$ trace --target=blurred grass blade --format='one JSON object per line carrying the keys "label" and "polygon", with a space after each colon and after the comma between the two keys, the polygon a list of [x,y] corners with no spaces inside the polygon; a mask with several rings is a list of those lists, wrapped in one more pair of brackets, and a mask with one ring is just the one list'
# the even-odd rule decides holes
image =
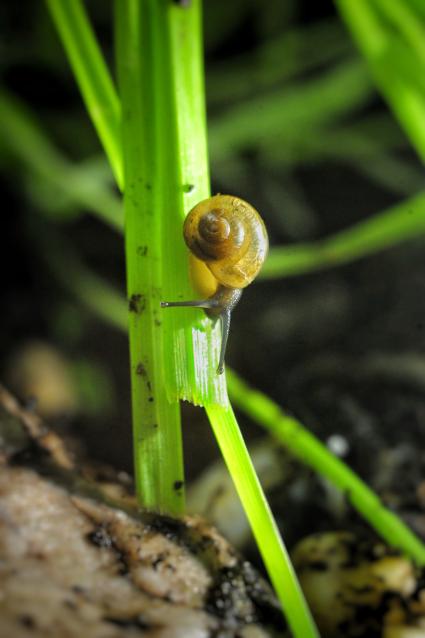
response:
{"label": "blurred grass blade", "polygon": [[293,634],[297,638],[313,638],[319,636],[286,550],[263,492],[231,407],[207,406],[206,410],[225,461],[233,480],[251,527],[259,549],[271,580],[276,591]]}
{"label": "blurred grass blade", "polygon": [[293,276],[346,263],[375,253],[380,250],[399,244],[404,241],[418,237],[425,232],[425,192],[421,192],[384,212],[374,216],[326,239],[308,244],[298,244],[291,246],[276,248],[270,251],[269,256],[259,276],[264,279]]}
{"label": "blurred grass blade", "polygon": [[86,266],[79,256],[55,229],[50,225],[37,223],[32,234],[37,237],[41,255],[49,267],[53,277],[62,285],[64,290],[69,291],[80,303],[82,307],[88,310],[107,324],[127,333],[128,329],[128,313],[126,301],[109,282]]}
{"label": "blurred grass blade", "polygon": [[[411,47],[411,51],[416,60],[415,69],[419,78],[425,75],[424,44],[421,39],[423,30],[419,25],[419,20],[413,19],[405,3],[392,1],[378,2],[381,13],[377,12],[374,0],[334,0],[341,14],[368,63],[376,83],[421,159],[425,162],[425,95],[419,85],[410,78],[406,78],[394,65],[394,60],[398,53],[393,44],[398,40],[397,32],[403,36],[405,42]],[[383,10],[391,25],[382,16]]]}
{"label": "blurred grass blade", "polygon": [[[399,204],[337,234],[320,241],[272,248],[259,277],[263,279],[294,276],[321,269],[334,267],[366,256],[419,236],[425,232],[425,193],[420,193]],[[73,166],[50,141],[37,124],[32,115],[13,95],[0,91],[0,106],[2,117],[0,123],[1,139],[26,165],[37,179],[51,183],[75,205],[90,211],[117,230],[122,230],[123,218],[120,201],[102,185],[92,178],[88,189],[84,166]],[[337,133],[328,135],[331,152],[337,153],[337,146],[352,145],[352,153],[359,152],[359,161],[363,153],[370,149],[371,154],[381,147],[379,140],[371,145],[367,143],[368,127],[361,129],[355,139],[347,132],[348,137],[338,137]],[[385,155],[380,160],[376,159],[367,170],[371,171],[385,169]],[[406,177],[412,188],[419,184],[420,174],[407,172]],[[208,352],[208,344],[204,335],[200,337],[193,331],[193,338],[202,343],[202,351]],[[382,134],[394,144],[399,144],[399,138],[390,136],[386,124],[382,129]],[[203,314],[195,310],[188,315],[203,324]],[[207,385],[204,392],[194,398],[200,403],[207,397]],[[185,270],[187,256],[182,241],[182,250]],[[218,345],[211,345],[218,355]],[[172,290],[169,295],[177,295],[177,290]],[[189,289],[187,298],[195,293]],[[376,133],[375,120],[371,123]],[[185,383],[186,389],[189,382],[186,377]],[[394,170],[400,171],[395,163]],[[178,392],[174,387],[173,394]],[[221,389],[219,397],[223,397]]]}
{"label": "blurred grass blade", "polygon": [[421,16],[410,9],[408,0],[404,2],[395,2],[392,0],[371,0],[373,5],[377,8],[383,18],[387,20],[391,26],[399,32],[410,46],[413,53],[417,55],[421,64],[425,64],[425,33],[424,24],[421,23]]}
{"label": "blurred grass blade", "polygon": [[322,20],[316,24],[312,24],[286,31],[280,36],[262,41],[260,45],[253,50],[236,57],[214,65],[207,74],[207,101],[210,106],[221,105],[226,107],[233,101],[246,99],[260,92],[318,68],[353,51],[353,45],[346,38],[338,21],[334,20]]}
{"label": "blurred grass blade", "polygon": [[211,153],[213,163],[218,163],[229,156],[236,155],[242,148],[263,147],[280,140],[303,137],[309,131],[326,124],[366,103],[373,93],[373,87],[365,65],[357,60],[350,60],[332,69],[318,79],[310,79],[299,85],[289,87],[264,96],[254,98],[247,102],[233,107],[211,121],[210,125]]}
{"label": "blurred grass blade", "polygon": [[52,18],[59,33],[88,111],[102,143],[119,187],[121,190],[124,186],[120,131],[120,103],[110,75],[86,12],[83,2],[79,0],[46,0]]}
{"label": "blurred grass blade", "polygon": [[228,372],[228,380],[229,392],[236,406],[261,425],[283,444],[295,456],[303,463],[307,464],[345,493],[350,502],[390,546],[396,547],[408,555],[420,565],[425,565],[425,546],[407,527],[398,516],[385,508],[377,495],[342,461],[330,453],[328,449],[294,418],[287,415],[267,396],[251,388],[233,372]]}
{"label": "blurred grass blade", "polygon": [[[42,202],[43,211],[50,209],[52,216],[59,220],[63,214],[58,200],[62,200],[62,208],[68,203],[75,207],[91,212],[107,224],[117,230],[122,230],[123,224],[122,202],[89,168],[86,162],[76,165],[66,158],[54,145],[39,126],[32,112],[27,108],[14,96],[4,90],[0,90],[0,121],[1,141],[25,166],[39,186],[46,194]],[[52,189],[60,194],[59,198],[52,197]]]}

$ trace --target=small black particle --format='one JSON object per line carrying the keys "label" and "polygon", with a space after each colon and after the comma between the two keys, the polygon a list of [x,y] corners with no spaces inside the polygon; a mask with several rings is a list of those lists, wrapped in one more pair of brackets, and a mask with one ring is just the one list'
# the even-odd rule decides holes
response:
{"label": "small black particle", "polygon": [[309,562],[308,567],[313,571],[326,571],[329,567],[329,566],[325,561],[315,560],[317,561],[313,561]]}
{"label": "small black particle", "polygon": [[148,402],[153,402],[154,400],[154,398],[153,397],[149,397],[148,400]]}
{"label": "small black particle", "polygon": [[142,376],[146,376],[146,370],[143,364],[142,363],[138,363],[136,367],[136,374]]}
{"label": "small black particle", "polygon": [[29,629],[34,629],[36,625],[36,624],[33,617],[27,614],[26,614],[19,616],[19,620],[21,624],[25,627]]}
{"label": "small black particle", "polygon": [[173,484],[173,486],[174,490],[178,491],[179,490],[184,486],[184,481],[180,480],[176,480]]}
{"label": "small black particle", "polygon": [[25,400],[23,404],[24,409],[28,411],[33,412],[37,411],[38,405],[38,398],[34,396],[30,396],[25,398]]}
{"label": "small black particle", "polygon": [[108,548],[112,547],[112,540],[110,536],[105,529],[105,528],[100,526],[93,531],[88,534],[87,538],[90,542],[99,547]]}
{"label": "small black particle", "polygon": [[134,312],[140,314],[145,309],[146,305],[146,301],[144,295],[140,294],[133,294],[130,298],[128,307],[130,312]]}
{"label": "small black particle", "polygon": [[142,256],[146,256],[148,252],[148,246],[144,245],[141,245],[137,247],[137,255]]}
{"label": "small black particle", "polygon": [[114,625],[118,627],[127,628],[147,629],[151,629],[152,625],[145,621],[145,620],[141,614],[134,617],[125,618],[119,617],[112,617],[104,616],[103,620]]}
{"label": "small black particle", "polygon": [[183,187],[183,192],[186,193],[191,193],[194,189],[195,188],[193,184],[184,184]]}
{"label": "small black particle", "polygon": [[165,553],[160,553],[156,556],[158,557],[152,561],[152,566],[155,571],[161,563],[162,564],[167,557],[167,554]]}

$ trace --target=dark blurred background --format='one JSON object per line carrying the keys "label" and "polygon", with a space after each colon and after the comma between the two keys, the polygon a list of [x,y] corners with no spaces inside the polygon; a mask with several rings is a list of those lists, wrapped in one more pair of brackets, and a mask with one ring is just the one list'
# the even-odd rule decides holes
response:
{"label": "dark blurred background", "polygon": [[[249,200],[263,215],[274,247],[321,238],[361,221],[423,188],[423,171],[398,125],[378,95],[364,64],[331,2],[239,0],[206,0],[204,12],[207,92],[213,192],[230,192]],[[335,441],[335,434],[345,439],[341,455],[368,480],[374,460],[383,448],[408,450],[398,463],[424,462],[412,455],[425,421],[424,250],[420,239],[351,264],[301,277],[256,282],[248,289],[234,315],[227,362],[254,386],[264,391],[326,441]],[[0,324],[0,377],[30,405],[36,393],[39,408],[56,428],[78,440],[82,450],[91,457],[131,472],[131,431],[127,337],[98,317],[74,295],[52,260],[65,245],[81,263],[121,291],[126,287],[122,237],[69,198],[59,184],[38,173],[32,145],[5,139],[4,130],[0,137],[3,275]],[[59,155],[77,167],[75,180],[92,179],[112,195],[116,194],[109,170],[44,4],[28,1],[0,3],[0,51],[1,89],[15,98]],[[183,410],[188,478],[194,478],[218,452],[202,411],[185,404]],[[90,0],[86,4],[107,58],[113,68],[111,5],[101,0]],[[260,430],[241,415],[241,424],[249,440],[262,436]],[[261,127],[253,125],[258,104],[262,106]],[[57,383],[51,397],[45,387]]]}

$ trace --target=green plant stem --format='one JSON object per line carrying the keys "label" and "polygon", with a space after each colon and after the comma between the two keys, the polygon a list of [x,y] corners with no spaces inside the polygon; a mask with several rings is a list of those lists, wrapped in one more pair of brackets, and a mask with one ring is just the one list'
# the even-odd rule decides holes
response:
{"label": "green plant stem", "polygon": [[160,3],[140,2],[136,0],[117,0],[115,8],[118,71],[123,117],[122,122],[125,187],[124,199],[125,215],[125,243],[126,255],[133,426],[136,489],[140,502],[148,509],[176,514],[182,513],[184,508],[182,449],[179,406],[177,401],[170,402],[167,397],[164,369],[164,340],[160,303],[162,296],[163,262],[161,233],[166,194],[170,208],[174,203],[170,193],[170,186],[165,186],[167,163],[162,161],[158,131],[169,125],[158,113],[157,95],[167,100],[166,86],[161,86],[161,68],[157,66],[160,53],[156,46],[156,36],[160,28],[158,10]]}
{"label": "green plant stem", "polygon": [[123,171],[120,130],[120,103],[108,69],[85,10],[84,5],[81,0],[46,0],[52,18],[59,33],[88,111],[107,155],[119,187],[123,189]]}
{"label": "green plant stem", "polygon": [[311,467],[345,493],[350,502],[390,546],[397,547],[420,565],[425,565],[425,546],[404,524],[400,518],[384,507],[378,496],[344,463],[329,452],[326,447],[300,424],[296,419],[285,414],[278,405],[262,393],[251,388],[233,372],[228,373],[228,386],[231,397],[236,406],[261,425],[286,447],[292,454]]}
{"label": "green plant stem", "polygon": [[210,405],[206,408],[213,430],[243,506],[269,575],[281,603],[291,629],[295,638],[313,638],[319,635],[292,567],[290,560],[263,492],[233,412],[230,406],[226,407]]}
{"label": "green plant stem", "polygon": [[294,276],[346,263],[361,258],[420,235],[425,232],[425,193],[423,192],[380,214],[321,241],[278,248],[271,251],[259,277],[265,279]]}

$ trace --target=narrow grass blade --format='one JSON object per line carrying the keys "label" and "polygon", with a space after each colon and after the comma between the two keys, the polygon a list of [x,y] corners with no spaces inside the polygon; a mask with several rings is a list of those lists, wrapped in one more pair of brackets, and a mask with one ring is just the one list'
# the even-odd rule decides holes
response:
{"label": "narrow grass blade", "polygon": [[33,179],[45,188],[46,198],[51,202],[43,202],[44,208],[48,205],[52,215],[59,221],[62,215],[58,200],[52,205],[52,189],[59,192],[62,200],[91,213],[116,230],[122,230],[123,226],[122,202],[108,186],[90,171],[86,163],[76,164],[72,162],[55,146],[42,129],[34,115],[19,99],[4,90],[0,90],[0,120],[1,142],[23,163]]}
{"label": "narrow grass blade", "polygon": [[373,254],[380,250],[397,245],[406,240],[421,236],[425,231],[425,192],[410,198],[384,212],[324,240],[310,243],[272,249],[259,277],[265,279],[294,276],[345,263]]}
{"label": "narrow grass blade", "polygon": [[417,20],[412,20],[411,15],[404,2],[379,2],[380,11],[384,10],[388,19],[392,22],[390,29],[370,0],[335,0],[336,5],[360,49],[367,61],[376,83],[421,159],[425,162],[425,95],[420,86],[400,73],[394,63],[398,49],[394,50],[394,42],[398,48],[397,30],[401,33],[411,48],[412,55],[416,57],[416,73],[419,78],[425,74],[424,45],[421,34],[423,30]]}
{"label": "narrow grass blade", "polygon": [[123,189],[123,172],[120,131],[120,103],[109,72],[84,7],[82,0],[46,0],[50,13],[63,43],[86,106],[109,160],[119,187]]}
{"label": "narrow grass blade", "polygon": [[339,117],[366,103],[373,93],[373,87],[365,65],[357,60],[350,60],[332,69],[325,75],[297,86],[291,86],[283,90],[276,91],[269,95],[261,96],[231,108],[210,123],[210,150],[213,164],[224,160],[229,156],[237,154],[241,149],[254,147],[267,148],[268,144],[293,136],[297,138],[318,127],[333,122]]}
{"label": "narrow grass blade", "polygon": [[209,105],[222,105],[226,107],[237,100],[249,99],[253,95],[289,81],[342,57],[353,50],[353,45],[346,38],[338,21],[334,19],[329,21],[325,20],[298,28],[293,28],[274,38],[262,41],[259,46],[236,57],[214,65],[207,74],[207,93]]}
{"label": "narrow grass blade", "polygon": [[[348,263],[422,235],[425,231],[425,193],[420,193],[395,206],[339,233],[317,242],[278,247],[273,247],[258,278],[263,279],[295,276]],[[53,184],[75,205],[90,211],[109,225],[118,230],[123,229],[123,217],[119,200],[102,185],[92,178],[90,189],[85,188],[81,178],[85,167],[75,166],[53,145],[35,120],[32,113],[15,97],[3,91],[0,94],[0,128],[3,140],[37,178]],[[186,387],[192,382],[185,378],[183,392],[173,389],[173,397],[180,392],[182,397],[191,399]],[[208,397],[207,384],[204,391],[193,398],[200,404]],[[203,319],[201,313],[193,315],[194,310],[188,312],[192,320],[198,316],[201,333]],[[172,289],[166,294],[170,297],[179,294],[171,282]],[[209,343],[204,341],[199,358],[209,348]],[[416,172],[411,179],[412,187],[418,182]],[[180,259],[185,260],[187,255],[183,246]],[[195,293],[188,288],[188,298]],[[214,346],[217,356],[220,344]],[[359,150],[363,151],[365,147],[360,144]],[[219,396],[223,396],[221,388]]]}
{"label": "narrow grass blade", "polygon": [[390,546],[396,547],[409,556],[420,565],[425,565],[425,546],[406,526],[399,517],[384,507],[378,496],[342,461],[330,453],[328,449],[294,418],[285,414],[278,405],[262,393],[251,388],[234,373],[227,371],[229,392],[235,405],[268,431],[302,462],[308,465],[346,494],[349,501]]}
{"label": "narrow grass blade", "polygon": [[211,406],[206,408],[213,430],[249,521],[260,552],[293,634],[297,638],[311,638],[319,636],[282,540],[263,492],[231,407]]}

